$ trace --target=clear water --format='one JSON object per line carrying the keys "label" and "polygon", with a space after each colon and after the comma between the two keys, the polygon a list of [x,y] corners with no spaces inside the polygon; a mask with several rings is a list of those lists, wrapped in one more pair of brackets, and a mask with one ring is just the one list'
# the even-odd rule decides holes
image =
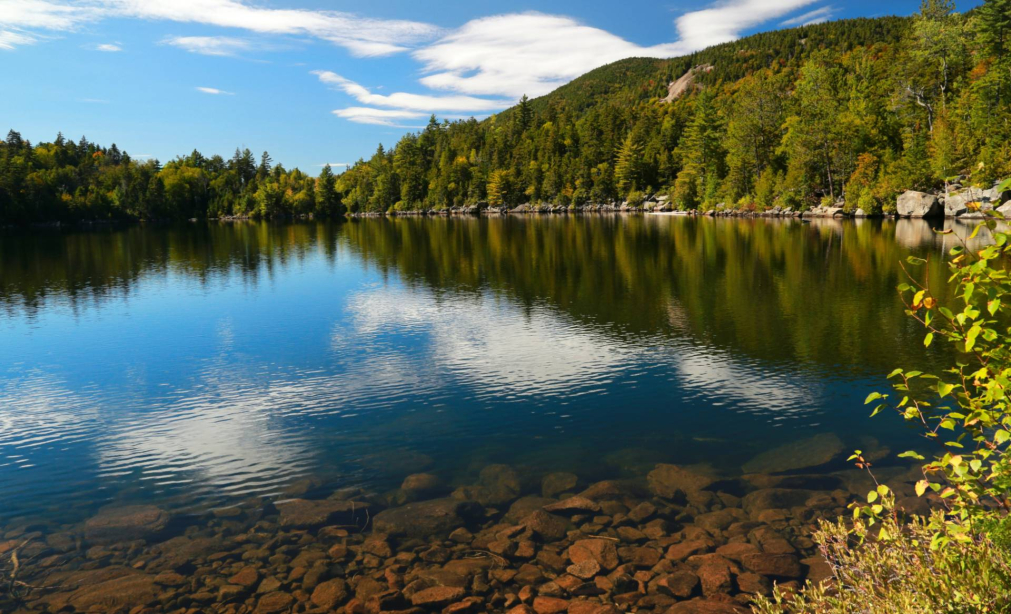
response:
{"label": "clear water", "polygon": [[587,478],[643,474],[657,462],[708,463],[731,474],[756,453],[815,433],[836,432],[850,448],[864,446],[870,433],[896,450],[917,440],[894,416],[868,417],[863,398],[885,387],[884,374],[898,365],[929,367],[945,357],[922,348],[922,331],[905,318],[894,288],[901,280],[900,262],[909,253],[931,256],[930,275],[938,288],[946,277],[942,241],[925,222],[722,220],[651,216],[538,217],[362,220],[339,224],[195,224],[174,228],[143,226],[86,231],[0,233],[0,523],[31,517],[80,522],[104,504],[143,501],[184,512],[285,493],[294,484],[394,488],[409,473],[432,471],[450,482],[467,483],[489,462],[507,462],[529,475],[567,469]]}

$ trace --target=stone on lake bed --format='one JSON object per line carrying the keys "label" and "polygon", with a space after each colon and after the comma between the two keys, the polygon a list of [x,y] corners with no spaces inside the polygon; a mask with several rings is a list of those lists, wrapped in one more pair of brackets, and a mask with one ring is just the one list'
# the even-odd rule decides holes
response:
{"label": "stone on lake bed", "polygon": [[703,490],[715,482],[715,478],[680,466],[667,464],[658,464],[647,476],[648,485],[653,494],[664,499],[676,499]]}
{"label": "stone on lake bed", "polygon": [[743,471],[747,474],[760,473],[778,473],[816,467],[827,464],[835,460],[843,453],[845,446],[842,440],[833,433],[824,433],[799,441],[787,444],[759,454],[742,466]]}
{"label": "stone on lake bed", "polygon": [[548,512],[566,514],[570,514],[593,513],[601,511],[601,506],[596,502],[581,496],[575,496],[564,500],[544,506],[544,510]]}
{"label": "stone on lake bed", "polygon": [[346,600],[348,595],[348,587],[344,580],[336,578],[322,583],[316,586],[311,596],[312,603],[327,610],[332,609]]}
{"label": "stone on lake bed", "polygon": [[434,535],[449,533],[481,515],[483,508],[477,503],[448,498],[418,502],[385,510],[373,517],[373,527],[375,531],[396,535],[405,535],[409,537],[428,538]]}
{"label": "stone on lake bed", "polygon": [[130,506],[102,508],[97,515],[85,522],[85,536],[88,541],[106,543],[121,541],[129,541],[147,538],[165,529],[170,521],[170,515],[160,508],[150,505],[134,505]]}
{"label": "stone on lake bed", "polygon": [[596,538],[578,540],[568,548],[568,557],[574,564],[579,565],[588,560],[593,560],[602,568],[609,571],[614,569],[620,564],[615,543],[609,540]]}
{"label": "stone on lake bed", "polygon": [[433,474],[421,473],[409,475],[405,478],[401,486],[401,490],[416,494],[428,494],[439,490],[442,486],[441,480]]}
{"label": "stone on lake bed", "polygon": [[349,501],[292,499],[274,504],[280,513],[280,525],[287,528],[308,529],[317,528],[331,524],[354,524],[355,520],[364,520],[369,507],[369,503]]}
{"label": "stone on lake bed", "polygon": [[575,474],[564,472],[557,472],[546,475],[542,481],[542,495],[545,497],[554,497],[567,491],[570,491],[576,487],[578,483],[578,478]]}

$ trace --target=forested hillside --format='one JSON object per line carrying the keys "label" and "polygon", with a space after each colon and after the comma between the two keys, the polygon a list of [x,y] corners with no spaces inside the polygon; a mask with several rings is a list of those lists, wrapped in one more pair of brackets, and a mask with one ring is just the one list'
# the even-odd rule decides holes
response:
{"label": "forested hillside", "polygon": [[[33,145],[12,131],[0,146],[0,223],[112,218],[153,219],[235,215],[270,217],[417,210],[489,203],[493,206],[540,202],[567,205],[621,201],[640,202],[644,193],[664,193],[678,209],[711,208],[720,203],[759,210],[778,205],[805,208],[829,198],[872,213],[894,207],[895,195],[903,190],[937,188],[960,174],[982,186],[1011,173],[1011,0],[989,0],[968,15],[955,13],[951,0],[925,0],[921,12],[913,17],[847,20],[761,34],[672,60],[630,58],[595,70],[551,93],[481,121],[431,122],[423,131],[406,135],[390,150],[381,148],[337,178],[327,169],[319,179],[272,164],[265,153],[259,164],[247,149],[229,160],[193,153],[165,164],[133,160],[116,148],[63,140]],[[672,96],[667,87],[691,71],[682,92]]]}
{"label": "forested hillside", "polygon": [[[897,192],[938,187],[951,177],[966,174],[971,182],[984,184],[1011,174],[1011,59],[1008,52],[1011,0],[989,0],[978,10],[962,15],[947,0],[927,0],[916,17],[848,20],[761,34],[673,60],[629,59],[596,70],[542,98],[529,101],[482,122],[432,123],[422,132],[405,136],[390,152],[381,148],[339,178],[338,186],[350,211],[381,211],[465,205],[485,201],[494,206],[542,202],[571,205],[619,200],[640,202],[643,193],[666,193],[680,209],[707,208],[721,203],[759,210],[776,205],[806,208],[826,198],[874,212],[893,208]],[[696,67],[694,82],[679,98],[667,103],[668,85]]]}

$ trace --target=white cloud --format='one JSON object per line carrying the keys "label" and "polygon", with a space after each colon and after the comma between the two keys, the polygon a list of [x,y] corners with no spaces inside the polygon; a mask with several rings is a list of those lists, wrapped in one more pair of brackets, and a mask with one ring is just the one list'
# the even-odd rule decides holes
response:
{"label": "white cloud", "polygon": [[202,24],[230,28],[237,28],[263,34],[312,36],[344,47],[356,56],[381,56],[406,50],[405,45],[417,44],[438,35],[440,29],[430,24],[404,20],[390,20],[363,18],[350,13],[293,9],[273,9],[251,6],[237,0],[178,0],[153,2],[149,0],[102,0],[103,4],[113,13],[119,16]]}
{"label": "white cloud", "polygon": [[778,18],[815,3],[818,0],[729,0],[717,4],[710,8],[687,13],[676,20],[676,25],[679,35],[678,45],[687,52],[735,40],[749,29]]}
{"label": "white cloud", "polygon": [[0,49],[7,50],[12,50],[19,46],[32,44],[36,42],[37,38],[26,33],[7,30],[0,30]]}
{"label": "white cloud", "polygon": [[0,49],[12,50],[16,47],[35,43],[46,37],[37,31],[44,30],[56,32],[64,32],[76,30],[83,23],[97,19],[102,12],[95,7],[55,3],[44,0],[0,0]]}
{"label": "white cloud", "polygon": [[215,56],[234,56],[254,48],[252,42],[245,39],[223,36],[182,36],[167,38],[161,42],[177,47],[193,53]]}
{"label": "white cloud", "polygon": [[425,118],[429,115],[422,112],[394,109],[378,109],[363,107],[351,107],[344,109],[334,110],[332,114],[356,123],[389,126],[399,126],[396,120]]}
{"label": "white cloud", "polygon": [[316,166],[323,167],[329,166],[333,169],[350,166],[352,164],[345,162],[330,162],[326,163],[323,163]]}
{"label": "white cloud", "polygon": [[83,98],[78,100],[83,103],[94,104],[109,104],[110,101],[105,99],[89,98]]}
{"label": "white cloud", "polygon": [[730,0],[702,10],[687,13],[674,21],[680,38],[676,42],[646,47],[625,40],[604,30],[585,25],[569,17],[536,13],[505,14],[473,20],[434,43],[412,53],[429,74],[420,80],[428,87],[473,95],[534,96],[542,95],[599,66],[630,57],[674,57],[739,38],[747,30],[814,3],[817,0]]}
{"label": "white cloud", "polygon": [[98,51],[109,52],[118,52],[122,51],[122,47],[117,44],[107,43],[103,44],[98,44],[94,49]]}
{"label": "white cloud", "polygon": [[201,87],[199,86],[195,88],[196,90],[206,94],[217,95],[234,95],[234,93],[222,90],[217,88],[207,87]]}
{"label": "white cloud", "polygon": [[250,5],[238,0],[86,0],[82,2],[52,2],[45,0],[0,0],[0,43],[7,48],[33,42],[38,38],[32,30],[73,31],[83,23],[109,17],[172,21],[246,30],[261,34],[310,36],[344,47],[357,56],[382,56],[406,50],[410,46],[430,40],[439,35],[440,29],[434,25],[406,20],[369,19],[345,12],[295,9],[273,9]]}
{"label": "white cloud", "polygon": [[780,25],[788,27],[813,25],[824,22],[831,18],[836,11],[835,7],[831,6],[825,6],[784,21]]}
{"label": "white cloud", "polygon": [[363,104],[375,106],[390,107],[404,110],[433,112],[438,111],[464,112],[497,110],[511,106],[512,100],[497,100],[458,95],[444,96],[421,95],[401,92],[385,95],[375,94],[359,84],[330,71],[311,71],[323,83],[337,87]]}
{"label": "white cloud", "polygon": [[98,18],[102,12],[97,7],[56,3],[43,0],[0,0],[0,23],[4,28],[19,29],[36,28],[57,31],[68,31],[73,30],[84,22]]}

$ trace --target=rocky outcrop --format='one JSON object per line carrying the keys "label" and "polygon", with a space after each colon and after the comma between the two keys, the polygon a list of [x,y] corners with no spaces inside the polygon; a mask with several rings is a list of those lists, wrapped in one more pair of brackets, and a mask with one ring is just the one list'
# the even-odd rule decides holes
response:
{"label": "rocky outcrop", "polygon": [[660,100],[664,103],[672,103],[688,93],[695,84],[696,76],[701,73],[710,73],[715,67],[707,63],[692,68],[687,72],[675,81],[669,84],[668,89],[668,95],[664,98]]}
{"label": "rocky outcrop", "polygon": [[914,191],[907,191],[898,197],[897,202],[897,214],[901,217],[924,218],[938,217],[944,214],[944,210],[937,196],[932,194]]}

